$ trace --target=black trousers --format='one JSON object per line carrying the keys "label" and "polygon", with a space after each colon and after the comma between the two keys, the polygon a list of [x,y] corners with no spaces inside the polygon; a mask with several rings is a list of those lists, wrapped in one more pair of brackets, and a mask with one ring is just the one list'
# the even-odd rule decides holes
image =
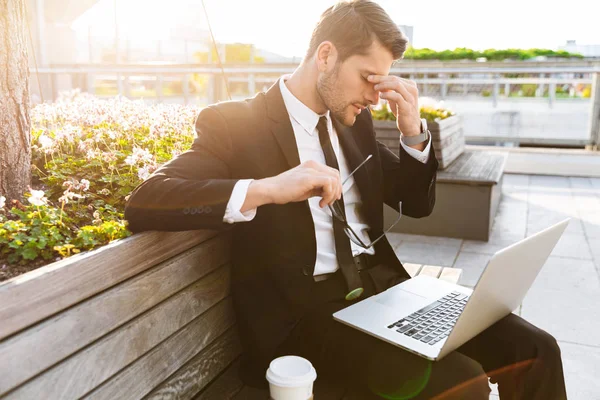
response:
{"label": "black trousers", "polygon": [[[278,356],[292,354],[307,358],[314,366],[320,379],[335,381],[351,389],[357,399],[489,399],[490,390],[488,380],[497,384],[501,400],[514,399],[539,400],[566,399],[565,385],[560,350],[554,338],[543,330],[537,328],[515,314],[510,314],[441,360],[433,362],[420,357],[336,321],[332,317],[333,313],[352,304],[340,297],[345,289],[340,273],[336,278],[316,283],[310,312],[297,324],[292,333],[278,350]],[[363,299],[402,281],[398,274],[380,265],[373,269],[361,271],[365,292]]]}

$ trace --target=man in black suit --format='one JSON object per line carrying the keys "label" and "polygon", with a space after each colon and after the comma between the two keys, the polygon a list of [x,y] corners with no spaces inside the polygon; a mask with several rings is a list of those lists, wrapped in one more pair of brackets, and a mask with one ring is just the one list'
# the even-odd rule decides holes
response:
{"label": "man in black suit", "polygon": [[[560,353],[554,338],[514,315],[508,316],[442,360],[432,363],[333,320],[332,313],[409,278],[384,235],[383,202],[393,207],[400,213],[416,218],[428,216],[434,207],[437,164],[428,134],[419,116],[417,85],[412,81],[388,75],[394,61],[402,57],[408,41],[381,7],[367,0],[337,3],[325,11],[314,30],[305,59],[292,75],[283,77],[266,92],[244,101],[223,102],[203,109],[196,120],[197,137],[191,149],[165,164],[133,192],[124,211],[132,231],[155,230],[176,231],[233,227],[232,290],[239,331],[245,349],[242,376],[247,385],[266,386],[264,375],[270,361],[281,354],[297,354],[311,360],[321,378],[338,380],[364,393],[363,397],[430,398],[440,394],[448,398],[488,399],[489,393],[488,376],[498,382],[502,399],[559,399],[566,398]],[[376,141],[369,106],[378,103],[380,98],[387,100],[396,117],[401,150],[396,154]]]}

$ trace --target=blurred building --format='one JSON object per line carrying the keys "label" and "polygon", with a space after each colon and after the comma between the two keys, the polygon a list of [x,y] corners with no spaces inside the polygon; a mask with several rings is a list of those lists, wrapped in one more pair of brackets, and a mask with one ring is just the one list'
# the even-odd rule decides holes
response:
{"label": "blurred building", "polygon": [[596,58],[600,58],[600,44],[577,44],[575,40],[567,40],[566,45],[557,47],[560,50],[564,50],[569,52],[582,54],[585,57]]}
{"label": "blurred building", "polygon": [[408,37],[409,43],[409,44],[414,46],[413,37],[413,32],[414,28],[413,26],[405,25],[398,25],[398,26],[403,33]]}

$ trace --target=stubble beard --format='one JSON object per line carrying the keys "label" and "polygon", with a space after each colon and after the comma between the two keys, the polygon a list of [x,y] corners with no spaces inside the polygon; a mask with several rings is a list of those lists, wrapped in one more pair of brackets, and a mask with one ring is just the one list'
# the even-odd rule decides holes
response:
{"label": "stubble beard", "polygon": [[338,75],[337,74],[337,69],[331,72],[318,79],[317,84],[317,92],[322,101],[330,112],[332,117],[339,121],[344,125],[349,127],[354,125],[356,119],[355,115],[349,116],[348,113],[348,108],[349,104],[343,104],[339,99],[343,97],[339,94],[337,86]]}

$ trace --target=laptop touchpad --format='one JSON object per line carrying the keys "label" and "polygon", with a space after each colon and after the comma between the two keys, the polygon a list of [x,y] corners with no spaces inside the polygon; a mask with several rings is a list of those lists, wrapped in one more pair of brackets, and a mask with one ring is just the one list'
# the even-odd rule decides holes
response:
{"label": "laptop touchpad", "polygon": [[394,289],[392,290],[388,290],[384,292],[376,297],[375,301],[381,304],[391,307],[396,308],[413,304],[413,306],[415,301],[427,298],[416,294],[399,289]]}

